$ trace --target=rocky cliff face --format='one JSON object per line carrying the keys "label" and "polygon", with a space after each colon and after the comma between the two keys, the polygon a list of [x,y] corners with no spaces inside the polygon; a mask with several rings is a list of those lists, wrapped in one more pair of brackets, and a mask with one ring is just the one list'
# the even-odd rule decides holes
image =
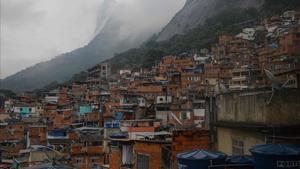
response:
{"label": "rocky cliff face", "polygon": [[177,34],[183,34],[189,30],[194,28],[198,26],[199,24],[203,24],[207,19],[227,9],[234,8],[252,8],[250,7],[256,8],[260,8],[264,4],[264,0],[187,0],[185,6],[175,16],[164,29],[160,32],[158,36],[157,41],[163,41],[168,39],[172,37]]}

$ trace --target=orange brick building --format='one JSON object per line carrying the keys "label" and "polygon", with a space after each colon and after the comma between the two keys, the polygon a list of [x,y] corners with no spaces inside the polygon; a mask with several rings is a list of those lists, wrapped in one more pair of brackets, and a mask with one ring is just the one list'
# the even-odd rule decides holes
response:
{"label": "orange brick building", "polygon": [[148,166],[149,169],[160,169],[164,166],[162,158],[162,150],[164,145],[169,143],[165,141],[149,141],[137,140],[134,145],[133,147],[135,156],[135,164],[134,169],[146,168],[144,167],[147,166]]}
{"label": "orange brick building", "polygon": [[42,145],[46,146],[47,144],[47,130],[45,125],[32,125],[34,126],[29,126],[28,128],[30,141],[30,145]]}
{"label": "orange brick building", "polygon": [[172,159],[170,160],[176,160],[176,156],[177,154],[182,152],[185,151],[197,149],[203,149],[207,150],[210,149],[210,135],[208,130],[198,129],[183,130],[185,129],[181,130],[177,130],[173,132],[172,141]]}
{"label": "orange brick building", "polygon": [[280,53],[283,55],[299,55],[300,53],[300,27],[295,28],[291,29],[287,35],[281,38],[280,39],[279,43],[280,47]]}

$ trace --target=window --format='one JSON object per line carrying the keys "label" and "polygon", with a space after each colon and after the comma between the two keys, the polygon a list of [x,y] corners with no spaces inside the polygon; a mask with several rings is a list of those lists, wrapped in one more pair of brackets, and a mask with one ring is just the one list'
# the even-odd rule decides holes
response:
{"label": "window", "polygon": [[77,158],[75,159],[77,164],[79,164],[83,162],[84,161],[80,158]]}
{"label": "window", "polygon": [[181,120],[185,120],[190,119],[190,113],[188,112],[181,112],[180,116]]}
{"label": "window", "polygon": [[204,101],[203,103],[199,103],[199,107],[202,109],[205,109],[206,107],[206,105]]}
{"label": "window", "polygon": [[141,154],[137,154],[137,169],[149,169],[149,155]]}
{"label": "window", "polygon": [[295,45],[298,45],[296,46],[300,45],[300,41],[299,40],[296,40],[294,41]]}
{"label": "window", "polygon": [[96,159],[91,159],[91,162],[94,163],[96,162]]}
{"label": "window", "polygon": [[235,155],[244,155],[244,141],[238,140],[236,139],[232,139],[232,154]]}

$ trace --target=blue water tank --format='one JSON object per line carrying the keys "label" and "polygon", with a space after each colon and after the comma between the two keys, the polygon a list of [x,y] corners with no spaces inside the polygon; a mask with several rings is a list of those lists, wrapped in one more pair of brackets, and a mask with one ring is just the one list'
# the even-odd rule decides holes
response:
{"label": "blue water tank", "polygon": [[227,167],[229,169],[254,169],[254,163],[253,165],[254,161],[253,156],[239,156],[233,155],[235,156],[231,156],[227,157],[226,161]]}
{"label": "blue water tank", "polygon": [[255,169],[300,169],[300,147],[299,145],[279,144],[265,144],[263,145],[259,145],[253,146],[250,150],[254,157],[254,161]]}
{"label": "blue water tank", "polygon": [[228,156],[226,160],[226,163],[229,164],[253,164],[253,156],[238,156],[232,155],[234,156]]}
{"label": "blue water tank", "polygon": [[[179,169],[208,169],[209,166],[213,165],[224,165],[225,163],[226,158],[226,154],[219,152],[213,152],[205,150],[193,150],[195,151],[190,151],[178,154],[177,157],[179,165]],[[214,167],[214,169],[224,169],[224,167],[223,166],[221,167]]]}

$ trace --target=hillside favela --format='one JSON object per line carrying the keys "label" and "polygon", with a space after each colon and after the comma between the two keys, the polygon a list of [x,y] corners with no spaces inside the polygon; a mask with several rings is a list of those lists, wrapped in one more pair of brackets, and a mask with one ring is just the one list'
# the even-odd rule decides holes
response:
{"label": "hillside favela", "polygon": [[0,91],[0,169],[196,169],[300,169],[300,0],[89,0],[1,0],[1,68]]}

